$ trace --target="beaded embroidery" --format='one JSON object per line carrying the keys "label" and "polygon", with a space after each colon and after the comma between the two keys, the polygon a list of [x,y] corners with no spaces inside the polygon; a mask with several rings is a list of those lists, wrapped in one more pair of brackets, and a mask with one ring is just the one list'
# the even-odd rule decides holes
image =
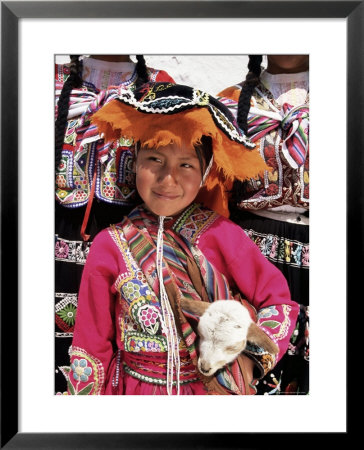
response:
{"label": "beaded embroidery", "polygon": [[210,210],[201,207],[201,205],[194,203],[184,212],[174,225],[173,228],[175,231],[185,238],[192,244],[196,244],[200,235],[208,229],[218,217],[218,214]]}
{"label": "beaded embroidery", "polygon": [[[168,382],[164,379],[143,375],[133,370],[125,363],[123,363],[124,368],[125,372],[134,377],[138,379],[147,383],[157,384],[159,385],[166,386]],[[199,377],[196,377],[186,380],[181,379],[179,382],[181,385],[193,382],[199,381]],[[171,385],[176,386],[176,382],[174,380]]]}
{"label": "beaded embroidery", "polygon": [[60,238],[58,235],[55,235],[55,260],[79,264],[84,266],[90,249],[91,243],[80,241],[73,241]]}
{"label": "beaded embroidery", "polygon": [[258,247],[266,258],[276,263],[284,263],[296,267],[307,269],[309,268],[309,244],[300,242],[295,240],[290,240],[286,238],[275,235],[258,233],[252,229],[246,229],[245,232]]}
{"label": "beaded embroidery", "polygon": [[144,333],[138,332],[125,332],[124,345],[126,351],[139,353],[140,352],[167,352],[167,342],[164,336],[161,335],[157,336],[148,336]]}
{"label": "beaded embroidery", "polygon": [[67,334],[67,337],[71,337],[74,329],[75,320],[77,305],[77,294],[63,293],[56,293],[55,296],[56,297],[55,312],[56,325],[62,332]]}
{"label": "beaded embroidery", "polygon": [[71,371],[70,370],[67,382],[68,388],[71,395],[99,395],[104,382],[104,377],[105,375],[103,366],[99,360],[88,353],[84,349],[77,347],[72,347],[71,354],[72,362],[70,367]]}

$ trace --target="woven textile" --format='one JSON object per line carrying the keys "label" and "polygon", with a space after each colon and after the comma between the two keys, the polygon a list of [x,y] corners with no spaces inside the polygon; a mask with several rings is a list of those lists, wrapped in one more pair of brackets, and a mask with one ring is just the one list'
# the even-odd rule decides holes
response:
{"label": "woven textile", "polygon": [[[169,292],[177,292],[177,298],[173,299],[169,294],[169,302],[177,301],[172,307],[177,322],[185,340],[192,362],[197,365],[196,341],[197,337],[192,326],[177,304],[182,295],[197,301],[202,301],[201,296],[197,292],[188,272],[188,261],[195,261],[188,244],[184,239],[175,232],[175,224],[173,220],[165,231],[165,237],[163,247],[163,282]],[[122,222],[121,227],[131,252],[147,279],[151,288],[158,297],[159,287],[156,265],[157,255],[156,249],[157,231],[158,224],[155,216],[142,208],[137,208]],[[207,292],[213,293],[213,297],[205,298],[209,302],[219,299],[234,299],[224,276],[220,273],[204,258],[203,266],[207,268],[203,273],[203,278]],[[236,360],[231,365],[220,371],[217,380],[223,393],[243,394],[245,390],[243,376],[239,370],[239,365]],[[190,215],[195,214],[197,204],[188,210]],[[210,380],[200,375],[198,376],[209,385]],[[189,220],[188,214],[184,214],[184,222]],[[203,215],[202,210],[198,208],[199,213]],[[211,389],[215,392],[216,384]],[[173,285],[172,289],[167,288]]]}
{"label": "woven textile", "polygon": [[258,140],[276,128],[281,127],[284,131],[286,135],[282,144],[282,150],[287,160],[294,169],[300,167],[304,164],[308,151],[309,106],[304,105],[293,107],[285,102],[282,109],[284,114],[282,118],[278,113],[273,118],[273,115],[266,115],[265,111],[254,108],[254,112],[248,115],[249,136],[253,142]]}

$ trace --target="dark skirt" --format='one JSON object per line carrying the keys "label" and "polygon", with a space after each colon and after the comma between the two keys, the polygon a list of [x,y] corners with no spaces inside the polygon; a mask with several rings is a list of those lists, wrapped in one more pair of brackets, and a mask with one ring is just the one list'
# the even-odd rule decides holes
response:
{"label": "dark skirt", "polygon": [[292,299],[300,304],[300,310],[295,329],[292,335],[289,347],[286,353],[273,370],[266,375],[257,385],[257,394],[297,394],[306,395],[309,391],[309,226],[291,223],[267,218],[251,213],[235,209],[231,214],[230,219],[239,224],[256,244],[267,259],[280,269],[287,281],[290,289]]}

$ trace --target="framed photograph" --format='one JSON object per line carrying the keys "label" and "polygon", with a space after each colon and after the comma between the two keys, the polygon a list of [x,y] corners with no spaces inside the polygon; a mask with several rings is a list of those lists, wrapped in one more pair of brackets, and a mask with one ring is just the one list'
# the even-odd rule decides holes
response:
{"label": "framed photograph", "polygon": [[[292,444],[292,432],[298,439],[333,433],[337,442],[348,441],[347,402],[348,391],[347,370],[347,314],[349,299],[357,297],[362,274],[363,184],[361,180],[363,137],[361,131],[363,120],[363,31],[364,1],[152,1],[51,1],[1,2],[1,362],[1,448],[136,448],[254,448],[258,438],[278,439],[285,445]],[[310,356],[310,396],[211,396],[156,399],[150,396],[85,396],[81,399],[54,394],[54,190],[54,62],[57,54],[116,54],[228,56],[254,54],[310,54],[310,144],[315,150],[310,161],[311,169],[310,241],[311,245],[310,300],[311,345]]]}

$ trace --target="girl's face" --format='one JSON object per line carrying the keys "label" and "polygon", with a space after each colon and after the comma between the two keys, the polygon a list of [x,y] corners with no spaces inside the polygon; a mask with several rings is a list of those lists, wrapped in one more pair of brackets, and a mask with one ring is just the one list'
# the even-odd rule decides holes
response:
{"label": "girl's face", "polygon": [[303,72],[309,70],[309,55],[267,55],[268,63],[267,71],[272,74],[287,73],[294,73]]}
{"label": "girl's face", "polygon": [[148,209],[155,214],[159,216],[173,216],[181,212],[193,202],[199,190],[202,178],[200,162],[194,148],[180,148],[173,144],[157,149],[140,149],[138,152],[135,165],[136,173],[136,186],[139,194]]}

